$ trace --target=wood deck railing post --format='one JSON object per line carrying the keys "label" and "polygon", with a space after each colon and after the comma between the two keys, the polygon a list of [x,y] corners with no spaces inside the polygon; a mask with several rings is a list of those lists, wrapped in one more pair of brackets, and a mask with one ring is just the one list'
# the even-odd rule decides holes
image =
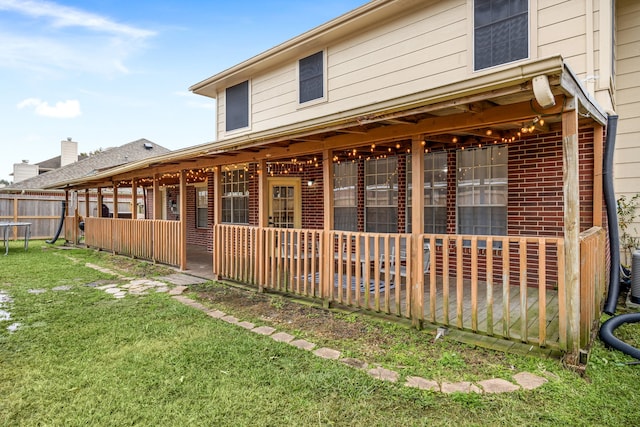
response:
{"label": "wood deck railing post", "polygon": [[112,214],[114,219],[119,217],[119,191],[118,183],[114,181],[113,186],[113,205]]}
{"label": "wood deck railing post", "polygon": [[268,254],[266,247],[268,240],[266,239],[265,230],[268,225],[268,218],[267,193],[268,189],[267,180],[267,167],[266,160],[262,159],[259,163],[258,172],[258,207],[259,211],[258,216],[258,225],[259,229],[258,234],[258,249],[257,253],[258,259],[258,279],[257,277],[259,291],[263,291],[266,281]]}
{"label": "wood deck railing post", "polygon": [[577,101],[574,97],[565,102],[565,109],[562,115],[563,163],[564,234],[565,248],[565,283],[567,294],[566,300],[568,321],[567,326],[567,351],[574,363],[579,351],[580,337],[580,258],[579,231],[580,224],[579,191],[578,110]]}
{"label": "wood deck railing post", "polygon": [[221,238],[222,228],[220,227],[221,223],[222,202],[221,195],[221,171],[220,166],[215,166],[213,169],[213,228],[214,226],[213,235],[213,255],[212,253],[213,261],[213,276],[214,280],[218,279],[221,273],[221,261],[223,254],[221,242]]}
{"label": "wood deck railing post", "polygon": [[410,304],[410,314],[413,326],[419,329],[423,327],[424,311],[424,273],[423,268],[424,246],[423,242],[424,224],[424,157],[423,138],[414,137],[412,143],[412,154],[411,158],[412,174],[412,180],[411,184],[413,193],[411,210],[412,220],[412,225],[411,246],[407,241],[407,249],[411,251],[411,271],[409,275],[411,281]]}
{"label": "wood deck railing post", "polygon": [[324,299],[324,305],[328,308],[330,304],[330,294],[329,289],[333,284],[332,265],[334,258],[333,235],[330,231],[334,229],[333,200],[333,178],[334,170],[332,150],[323,150],[322,156],[323,172],[323,204],[324,210],[323,219],[324,241],[324,250],[320,258],[326,261],[323,264],[323,279],[320,285],[321,289],[320,293],[320,297]]}

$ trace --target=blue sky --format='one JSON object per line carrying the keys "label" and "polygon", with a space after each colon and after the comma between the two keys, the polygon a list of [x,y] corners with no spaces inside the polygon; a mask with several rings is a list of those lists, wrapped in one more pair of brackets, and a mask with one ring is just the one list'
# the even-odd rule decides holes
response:
{"label": "blue sky", "polygon": [[89,152],[145,138],[173,150],[215,140],[215,100],[188,93],[189,86],[355,8],[367,0],[317,0],[237,1],[220,0],[200,1],[176,0],[86,0],[80,1],[0,0],[0,179],[11,180],[12,164],[27,160],[34,164],[60,154],[60,141],[69,137],[79,142],[79,152]]}

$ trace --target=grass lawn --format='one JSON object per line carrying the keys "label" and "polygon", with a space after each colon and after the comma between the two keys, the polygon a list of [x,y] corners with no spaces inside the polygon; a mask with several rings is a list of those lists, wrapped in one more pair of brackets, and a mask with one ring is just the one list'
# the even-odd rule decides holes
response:
{"label": "grass lawn", "polygon": [[[446,394],[403,387],[403,377],[397,384],[377,380],[340,362],[321,359],[310,353],[212,318],[161,293],[116,298],[87,284],[116,278],[85,266],[86,262],[101,265],[130,276],[151,277],[168,273],[164,268],[88,250],[57,250],[35,240],[27,252],[22,251],[20,241],[11,243],[9,256],[0,256],[0,426],[280,426],[382,426],[447,425],[624,426],[637,425],[640,412],[640,366],[625,364],[633,360],[617,352],[605,349],[597,342],[584,378],[564,368],[560,361],[510,355],[453,344],[433,344],[429,359],[421,358],[422,346],[406,337],[420,332],[396,326],[384,330],[392,339],[401,342],[393,354],[377,355],[389,367],[411,370],[443,380],[449,375],[459,379],[469,370],[475,378],[500,376],[506,365],[547,377],[549,381],[537,390],[498,394]],[[640,346],[640,325],[626,325],[618,334]],[[357,354],[357,336],[335,342],[337,347]],[[455,353],[461,352],[475,360],[487,360],[472,367]]]}

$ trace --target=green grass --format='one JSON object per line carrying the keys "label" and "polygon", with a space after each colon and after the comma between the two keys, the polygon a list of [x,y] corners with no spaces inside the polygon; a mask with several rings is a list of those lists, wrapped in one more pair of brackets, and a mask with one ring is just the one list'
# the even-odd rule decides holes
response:
{"label": "green grass", "polygon": [[[14,301],[7,307],[12,319],[0,322],[0,425],[7,426],[213,426],[295,426],[488,425],[585,425],[620,426],[638,424],[640,366],[623,365],[630,358],[596,344],[585,378],[563,368],[560,362],[515,356],[505,356],[514,366],[548,376],[551,380],[539,389],[499,395],[456,394],[452,395],[422,391],[373,379],[365,373],[228,324],[213,319],[161,293],[117,299],[85,284],[99,280],[116,279],[84,266],[85,261],[113,268],[125,266],[143,275],[165,274],[164,269],[92,251],[44,249],[46,243],[33,241],[28,252],[20,251],[20,242],[12,243],[9,257],[0,256],[0,291],[9,294]],[[466,368],[458,351],[475,352],[471,347],[444,347],[438,359],[438,375],[447,376],[447,368],[457,372]],[[397,360],[407,365],[422,363],[420,356],[411,353],[416,344],[403,337],[392,349]],[[625,326],[624,335],[639,342],[640,328]],[[22,326],[12,334],[5,328],[16,321]],[[51,290],[60,285],[72,286],[67,292]],[[415,331],[398,328],[400,338]],[[283,302],[273,299],[274,310]],[[35,289],[47,290],[39,294],[28,292]]]}

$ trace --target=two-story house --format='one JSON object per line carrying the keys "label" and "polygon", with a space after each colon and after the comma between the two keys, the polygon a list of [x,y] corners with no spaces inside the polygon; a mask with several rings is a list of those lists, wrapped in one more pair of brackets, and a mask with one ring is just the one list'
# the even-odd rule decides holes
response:
{"label": "two-story house", "polygon": [[609,116],[616,108],[616,20],[623,21],[618,11],[637,8],[632,2],[529,0],[451,0],[437,1],[375,0],[192,86],[191,92],[216,99],[217,140],[64,184],[68,191],[95,191],[105,187],[146,186],[159,195],[164,187],[175,195],[180,221],[87,218],[87,244],[132,254],[134,250],[121,242],[129,235],[136,255],[185,266],[188,246],[199,243],[212,251],[213,271],[218,277],[345,306],[411,319],[418,326],[426,322],[472,331],[485,344],[524,342],[549,351],[563,351],[575,356],[589,344],[590,331],[597,323],[607,278],[608,247],[603,196],[603,152],[616,136],[606,132]]}

